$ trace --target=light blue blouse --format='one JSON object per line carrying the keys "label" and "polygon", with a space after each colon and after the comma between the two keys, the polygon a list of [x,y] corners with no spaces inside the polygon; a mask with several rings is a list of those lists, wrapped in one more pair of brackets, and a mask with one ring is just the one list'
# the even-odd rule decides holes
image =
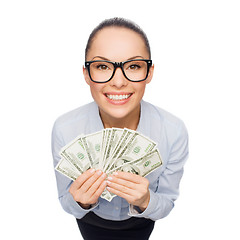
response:
{"label": "light blue blouse", "polygon": [[[114,220],[124,220],[133,216],[140,217],[149,218],[153,220],[157,220],[168,215],[174,206],[174,202],[177,198],[179,194],[179,183],[183,174],[183,168],[188,155],[188,135],[184,124],[181,120],[164,110],[142,100],[141,103],[141,110],[140,119],[137,131],[155,141],[159,150],[164,164],[146,177],[150,183],[150,201],[147,209],[143,212],[138,212],[134,206],[128,204],[126,200],[117,196],[110,202],[100,198],[97,204],[90,209],[86,210],[80,207],[78,203],[73,198],[69,191],[72,181],[61,174],[55,171],[56,175],[58,194],[59,199],[62,206],[65,211],[71,214],[76,218],[81,218],[91,210],[97,215],[105,219]],[[68,143],[81,134],[88,134],[102,130],[104,128],[99,114],[97,103],[93,102],[76,109],[63,115],[57,119],[54,125],[52,133],[52,151],[54,162],[54,168],[60,160],[59,152],[61,148]]]}

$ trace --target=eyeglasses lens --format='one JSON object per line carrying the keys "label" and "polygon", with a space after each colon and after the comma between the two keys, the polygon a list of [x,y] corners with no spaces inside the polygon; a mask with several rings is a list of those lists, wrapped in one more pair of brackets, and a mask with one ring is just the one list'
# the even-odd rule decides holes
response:
{"label": "eyeglasses lens", "polygon": [[[122,68],[127,78],[132,81],[140,81],[145,79],[147,74],[148,68],[147,62],[139,60],[132,60],[134,61],[129,61],[124,63]],[[112,76],[114,73],[114,66],[112,63],[104,61],[99,61],[95,62],[90,63],[90,72],[92,79],[93,80],[99,82],[105,82],[109,80]]]}

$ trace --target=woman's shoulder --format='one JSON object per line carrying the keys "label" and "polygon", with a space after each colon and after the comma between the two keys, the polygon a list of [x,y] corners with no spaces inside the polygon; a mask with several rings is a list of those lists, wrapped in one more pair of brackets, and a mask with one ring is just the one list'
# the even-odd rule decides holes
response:
{"label": "woman's shoulder", "polygon": [[[145,127],[147,122],[147,126],[150,130],[149,133],[151,137],[154,141],[158,142],[160,147],[163,153],[164,146],[167,148],[180,139],[182,139],[185,141],[188,137],[188,132],[184,122],[178,117],[171,113],[157,106],[147,102],[144,102],[145,114]],[[163,144],[165,143],[166,145]]]}
{"label": "woman's shoulder", "polygon": [[79,121],[83,122],[84,120],[87,121],[88,121],[89,118],[91,113],[94,111],[95,111],[96,106],[95,102],[91,102],[91,103],[86,104],[79,107],[63,114],[58,117],[55,122],[55,125],[62,126],[70,124],[72,124],[75,122],[79,122]]}
{"label": "woman's shoulder", "polygon": [[142,101],[142,104],[147,113],[150,118],[158,121],[159,122],[160,122],[174,126],[178,126],[184,124],[182,120],[180,118],[166,110],[160,107],[148,102],[144,101]]}

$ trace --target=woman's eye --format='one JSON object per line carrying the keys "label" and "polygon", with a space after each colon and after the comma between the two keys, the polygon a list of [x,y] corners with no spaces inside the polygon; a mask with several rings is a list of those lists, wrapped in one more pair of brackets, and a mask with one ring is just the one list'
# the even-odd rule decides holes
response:
{"label": "woman's eye", "polygon": [[137,70],[141,68],[141,66],[134,64],[135,65],[130,65],[129,68],[131,70]]}
{"label": "woman's eye", "polygon": [[108,70],[110,68],[106,65],[98,65],[97,68],[99,70]]}

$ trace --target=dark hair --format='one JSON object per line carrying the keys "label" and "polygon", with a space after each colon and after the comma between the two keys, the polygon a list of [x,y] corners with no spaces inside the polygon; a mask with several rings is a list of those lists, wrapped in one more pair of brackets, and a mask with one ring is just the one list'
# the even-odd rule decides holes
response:
{"label": "dark hair", "polygon": [[144,41],[149,55],[150,60],[151,58],[151,54],[149,42],[147,37],[143,30],[135,23],[129,20],[122,18],[114,17],[116,18],[113,18],[107,19],[101,22],[91,33],[88,39],[88,41],[85,50],[85,60],[86,60],[88,52],[91,46],[93,40],[97,33],[101,30],[107,27],[121,27],[132,30],[140,35]]}

